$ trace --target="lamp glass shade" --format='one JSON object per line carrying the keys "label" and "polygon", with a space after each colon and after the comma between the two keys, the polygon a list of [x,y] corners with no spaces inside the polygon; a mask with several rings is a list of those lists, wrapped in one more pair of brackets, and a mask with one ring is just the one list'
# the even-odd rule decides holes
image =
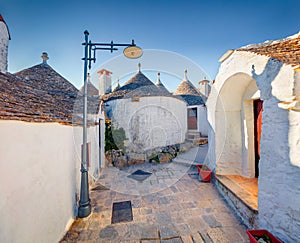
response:
{"label": "lamp glass shade", "polygon": [[124,56],[128,57],[126,58],[135,59],[141,57],[143,54],[143,52],[141,48],[137,46],[129,46],[125,48],[123,52]]}

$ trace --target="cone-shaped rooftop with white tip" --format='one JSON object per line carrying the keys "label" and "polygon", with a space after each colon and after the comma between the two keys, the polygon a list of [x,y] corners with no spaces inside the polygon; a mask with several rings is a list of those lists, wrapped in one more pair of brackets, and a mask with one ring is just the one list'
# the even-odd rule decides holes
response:
{"label": "cone-shaped rooftop with white tip", "polygon": [[162,83],[160,79],[160,75],[161,76],[159,72],[157,75],[158,77],[156,83],[155,82],[156,87],[158,87],[161,91],[166,93],[167,94],[171,93],[167,90],[167,89]]}
{"label": "cone-shaped rooftop with white tip", "polygon": [[195,87],[188,79],[187,74],[187,70],[184,71],[184,76],[183,80],[179,85],[173,94],[173,95],[177,95],[182,97],[187,103],[189,105],[197,105],[204,104],[204,102],[200,94]]}

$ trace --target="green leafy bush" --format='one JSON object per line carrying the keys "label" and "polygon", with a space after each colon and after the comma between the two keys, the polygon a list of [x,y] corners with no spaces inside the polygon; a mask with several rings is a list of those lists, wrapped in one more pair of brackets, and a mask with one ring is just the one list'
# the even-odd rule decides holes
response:
{"label": "green leafy bush", "polygon": [[126,140],[126,136],[125,131],[123,128],[116,128],[110,123],[112,122],[106,122],[105,125],[105,151],[108,151],[113,149],[118,150],[122,150],[123,154],[125,151],[124,141]]}

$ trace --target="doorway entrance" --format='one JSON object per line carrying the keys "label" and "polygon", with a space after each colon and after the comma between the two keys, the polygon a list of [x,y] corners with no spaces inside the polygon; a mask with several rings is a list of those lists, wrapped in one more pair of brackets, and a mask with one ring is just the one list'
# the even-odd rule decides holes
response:
{"label": "doorway entrance", "polygon": [[188,129],[191,130],[197,130],[197,108],[188,108]]}
{"label": "doorway entrance", "polygon": [[258,178],[259,174],[259,169],[260,151],[260,146],[262,127],[262,117],[263,105],[263,101],[259,99],[258,100],[254,100],[253,104],[254,114],[254,128],[255,156],[255,177]]}

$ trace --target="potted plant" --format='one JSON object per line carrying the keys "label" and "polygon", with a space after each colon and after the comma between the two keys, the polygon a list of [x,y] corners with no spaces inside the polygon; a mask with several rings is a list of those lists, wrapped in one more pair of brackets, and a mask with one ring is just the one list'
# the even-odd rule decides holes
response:
{"label": "potted plant", "polygon": [[201,181],[206,182],[210,182],[211,176],[212,175],[212,171],[208,166],[201,164],[197,165],[196,166],[198,170],[199,178],[201,178]]}
{"label": "potted plant", "polygon": [[269,232],[269,231],[261,229],[262,230],[248,230],[246,231],[250,240],[250,243],[282,243],[282,241],[281,241]]}

